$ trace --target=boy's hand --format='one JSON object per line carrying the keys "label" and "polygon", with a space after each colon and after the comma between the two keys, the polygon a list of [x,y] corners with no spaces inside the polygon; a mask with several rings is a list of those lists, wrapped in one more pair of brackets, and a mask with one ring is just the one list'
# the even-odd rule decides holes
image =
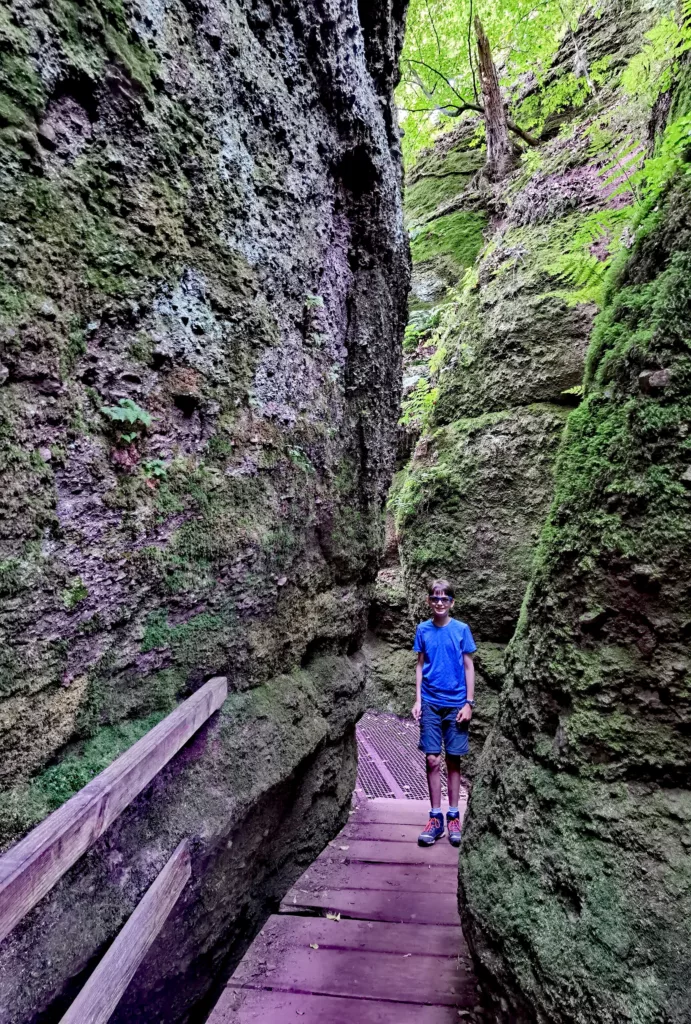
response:
{"label": "boy's hand", "polygon": [[421,715],[421,701],[416,701],[411,710],[412,718],[417,722],[419,722]]}
{"label": "boy's hand", "polygon": [[459,711],[457,715],[457,723],[470,722],[472,716],[473,710],[470,704],[466,704]]}

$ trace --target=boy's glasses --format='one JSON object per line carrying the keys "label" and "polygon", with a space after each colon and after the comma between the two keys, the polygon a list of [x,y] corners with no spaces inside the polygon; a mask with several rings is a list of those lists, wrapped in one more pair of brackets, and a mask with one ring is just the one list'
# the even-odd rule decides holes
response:
{"label": "boy's glasses", "polygon": [[447,596],[441,596],[433,595],[429,597],[430,603],[436,603],[449,604],[453,599]]}

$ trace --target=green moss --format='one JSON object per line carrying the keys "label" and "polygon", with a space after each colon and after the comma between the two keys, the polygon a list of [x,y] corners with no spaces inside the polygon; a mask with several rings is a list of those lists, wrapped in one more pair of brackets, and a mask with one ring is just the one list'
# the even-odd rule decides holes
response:
{"label": "green moss", "polygon": [[445,256],[451,259],[460,273],[473,265],[484,243],[484,232],[488,219],[482,214],[463,211],[459,211],[441,217],[427,224],[416,232],[411,241],[411,251],[414,262],[418,264],[439,256]]}
{"label": "green moss", "polygon": [[62,592],[62,603],[66,610],[70,611],[74,609],[84,600],[88,597],[88,591],[80,577],[75,577]]}
{"label": "green moss", "polygon": [[13,597],[21,591],[22,587],[22,563],[19,559],[13,558],[0,561],[0,596],[5,597]]}
{"label": "green moss", "polygon": [[467,143],[460,143],[457,147],[446,151],[434,149],[417,163],[406,184],[404,199],[404,206],[407,222],[413,224],[419,220],[427,218],[446,202],[464,191],[473,175],[483,166],[485,156],[483,151],[467,148]]}
{"label": "green moss", "polygon": [[334,509],[329,544],[330,554],[341,580],[354,579],[371,574],[372,562],[372,552],[380,549],[383,538],[383,521],[378,508],[363,509],[352,505],[341,504]]}
{"label": "green moss", "polygon": [[78,745],[63,756],[60,761],[45,770],[28,784],[11,788],[0,795],[0,848],[4,848],[18,839],[37,823],[62,804],[107,767],[134,743],[152,729],[164,715],[158,712],[140,719],[101,729],[90,739]]}
{"label": "green moss", "polygon": [[424,615],[422,599],[429,578],[444,576],[455,582],[459,614],[470,622],[475,634],[482,639],[508,640],[517,619],[521,601],[530,573],[539,528],[547,512],[552,495],[552,466],[568,411],[559,407],[538,405],[519,410],[508,410],[460,420],[426,434],[419,454],[412,459],[403,475],[397,479],[388,505],[393,510],[408,592],[416,614]]}
{"label": "green moss", "polygon": [[229,633],[232,634],[235,621],[232,611],[227,609],[220,613],[203,612],[192,617],[185,622],[175,626],[168,625],[168,612],[164,609],[159,609],[148,616],[144,635],[142,641],[141,650],[145,653],[152,650],[168,648],[177,667],[181,669],[190,669],[199,665],[217,665],[224,664],[229,645]]}

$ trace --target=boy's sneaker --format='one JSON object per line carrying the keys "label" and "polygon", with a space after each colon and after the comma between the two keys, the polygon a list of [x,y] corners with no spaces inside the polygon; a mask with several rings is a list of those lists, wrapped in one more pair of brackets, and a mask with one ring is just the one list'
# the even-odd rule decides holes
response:
{"label": "boy's sneaker", "polygon": [[444,820],[442,814],[431,814],[427,826],[420,834],[418,838],[418,844],[421,846],[432,846],[440,838],[444,835]]}
{"label": "boy's sneaker", "polygon": [[461,840],[461,828],[460,817],[457,813],[452,815],[447,812],[447,821],[448,839],[452,846],[456,847],[460,846]]}

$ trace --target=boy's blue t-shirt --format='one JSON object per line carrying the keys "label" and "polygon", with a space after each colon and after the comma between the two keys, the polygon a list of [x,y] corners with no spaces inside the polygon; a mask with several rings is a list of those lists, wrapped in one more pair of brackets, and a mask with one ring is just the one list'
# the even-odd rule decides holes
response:
{"label": "boy's blue t-shirt", "polygon": [[447,626],[437,627],[432,620],[425,621],[417,627],[413,650],[424,655],[423,675],[421,693],[423,702],[438,707],[461,707],[466,700],[467,695],[463,654],[472,653],[477,649],[468,625],[458,620],[450,619]]}

